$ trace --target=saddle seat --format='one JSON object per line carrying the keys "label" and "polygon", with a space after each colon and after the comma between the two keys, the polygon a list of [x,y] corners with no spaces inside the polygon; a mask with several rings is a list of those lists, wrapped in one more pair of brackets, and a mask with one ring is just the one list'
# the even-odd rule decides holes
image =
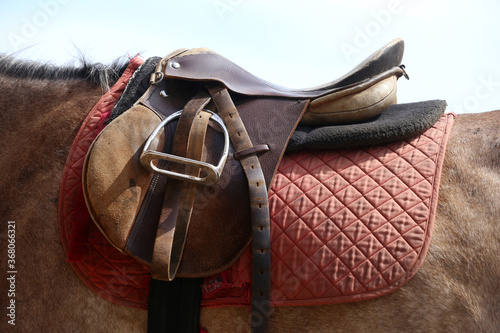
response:
{"label": "saddle seat", "polygon": [[408,77],[401,63],[404,51],[404,40],[396,39],[374,53],[345,75],[333,81],[320,86],[306,89],[291,89],[270,83],[248,72],[229,60],[210,50],[205,48],[178,51],[179,55],[166,59],[163,65],[165,69],[164,75],[170,78],[186,79],[196,81],[218,81],[234,92],[249,96],[270,96],[303,99],[312,99],[302,119],[300,124],[315,126],[330,124],[340,124],[361,122],[377,115],[389,106],[397,102],[396,93],[397,80],[402,76]]}

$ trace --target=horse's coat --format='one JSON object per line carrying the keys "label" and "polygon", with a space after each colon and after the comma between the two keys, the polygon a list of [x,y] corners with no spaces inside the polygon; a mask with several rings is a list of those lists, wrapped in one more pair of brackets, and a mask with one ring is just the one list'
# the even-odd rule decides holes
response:
{"label": "horse's coat", "polygon": [[[305,307],[274,307],[271,323],[272,332],[497,332],[500,325],[500,264],[498,257],[500,250],[500,111],[477,114],[458,115],[452,130],[445,157],[433,239],[425,262],[412,280],[396,292],[370,301]],[[20,332],[40,331],[53,332],[144,332],[146,328],[146,312],[117,306],[98,297],[83,284],[65,261],[57,226],[57,200],[60,180],[70,145],[87,113],[102,95],[100,86],[84,80],[59,80],[18,78],[0,73],[0,152],[0,214],[4,221],[16,221],[16,256],[18,274],[16,284],[16,326],[7,325],[5,317],[1,324],[1,330]],[[210,332],[248,331],[249,312],[247,308],[208,308],[202,311],[201,323]],[[2,227],[0,235],[1,252],[5,253],[6,228]],[[7,279],[1,278],[0,290],[8,290]],[[6,256],[1,254],[0,265],[5,268]]]}

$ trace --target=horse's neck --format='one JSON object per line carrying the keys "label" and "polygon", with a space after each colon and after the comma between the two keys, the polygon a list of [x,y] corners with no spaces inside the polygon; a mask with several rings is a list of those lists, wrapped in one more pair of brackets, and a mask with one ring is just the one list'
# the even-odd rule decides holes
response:
{"label": "horse's neck", "polygon": [[82,107],[87,107],[93,102],[95,103],[102,93],[100,88],[96,85],[85,81],[77,80],[43,80],[21,79],[4,76],[0,76],[0,88],[2,92],[0,96],[0,117],[7,118],[11,121],[16,121],[24,123],[32,121],[34,119],[52,114],[54,118],[64,116],[58,113],[63,112],[71,116]]}
{"label": "horse's neck", "polygon": [[[0,75],[0,215],[2,219],[2,242],[7,240],[7,221],[15,222],[16,268],[19,273],[16,279],[16,317],[24,319],[22,323],[16,321],[29,331],[28,327],[39,327],[44,320],[48,326],[58,325],[56,321],[48,318],[69,318],[74,308],[70,306],[55,306],[48,317],[45,310],[47,301],[56,299],[59,305],[67,301],[70,294],[86,309],[107,306],[97,297],[89,297],[88,291],[74,273],[65,259],[57,224],[58,218],[58,195],[61,178],[68,153],[73,140],[84,118],[102,95],[102,90],[98,85],[76,80],[58,81],[17,79]],[[9,290],[7,279],[1,279],[0,290]],[[2,267],[6,267],[7,251],[1,261]],[[96,319],[97,327],[104,325],[102,320]],[[54,284],[54,288],[46,287]]]}
{"label": "horse's neck", "polygon": [[[35,193],[39,192],[47,180],[52,179],[50,186],[54,186],[55,192],[49,195],[57,197],[57,188],[56,179],[60,179],[64,165],[72,140],[84,118],[102,94],[100,87],[84,81],[70,80],[62,80],[58,81],[42,80],[15,79],[10,77],[0,76],[0,142],[0,150],[5,158],[0,159],[0,194],[12,198],[20,203],[27,200],[27,194],[33,185],[37,184],[33,189]],[[2,207],[0,215],[5,216],[16,209],[13,207]],[[28,199],[34,202],[45,199],[39,197]],[[23,214],[19,212],[17,216],[10,216],[13,220]]]}

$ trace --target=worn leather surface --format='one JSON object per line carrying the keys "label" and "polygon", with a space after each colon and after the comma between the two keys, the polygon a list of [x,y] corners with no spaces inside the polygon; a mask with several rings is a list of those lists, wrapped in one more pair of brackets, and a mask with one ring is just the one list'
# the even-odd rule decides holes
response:
{"label": "worn leather surface", "polygon": [[[199,185],[191,182],[171,178],[167,182],[166,194],[164,198],[155,239],[151,268],[153,278],[159,280],[170,281],[174,279],[182,257],[196,195]],[[173,140],[172,155],[183,157],[198,161],[202,160],[208,126],[211,114],[202,110],[210,101],[210,97],[207,92],[199,92],[184,108],[178,122]],[[199,169],[190,165],[175,164],[171,166],[170,171],[200,177]],[[142,205],[145,209],[149,207]]]}
{"label": "worn leather surface", "polygon": [[[383,144],[403,138],[408,138],[423,132],[432,126],[446,109],[446,101],[435,101],[401,104],[393,104],[383,110],[380,114],[356,124],[345,124],[314,126],[299,125],[292,135],[287,148],[287,152],[303,149],[317,149],[359,147],[368,144]],[[118,102],[117,106],[113,111],[111,118],[115,118],[131,107],[137,99],[141,97],[149,87],[149,77],[160,59],[156,58],[149,58],[130,82],[131,88],[127,90]],[[325,100],[331,102],[330,107],[337,113],[336,117],[343,116],[343,109],[357,114],[357,106],[350,101],[358,95],[362,95],[366,92],[359,91],[357,86],[332,94],[339,100],[332,100],[328,95],[323,98],[319,98],[313,101],[322,107],[315,111],[321,121],[321,112],[328,112],[328,104]],[[272,127],[280,119],[270,119]],[[180,103],[176,106],[180,109],[184,106]],[[341,104],[339,108],[335,108],[335,104]],[[361,109],[362,114],[366,109]]]}
{"label": "worn leather surface", "polygon": [[[93,154],[88,154],[84,166],[85,171],[82,176],[83,189],[92,219],[101,221],[97,225],[114,245],[121,250],[125,252],[127,240],[134,221],[144,199],[153,175],[141,166],[138,153],[143,145],[144,141],[158,125],[159,117],[143,106],[137,105],[107,126],[105,131],[101,132],[97,137],[89,150]],[[152,149],[161,150],[163,145],[163,135],[155,139],[152,144]],[[127,132],[128,124],[135,124],[134,129]]]}
{"label": "worn leather surface", "polygon": [[281,87],[265,81],[253,75],[229,60],[214,52],[205,48],[189,50],[171,58],[167,62],[164,72],[167,77],[206,82],[207,81],[216,81],[221,83],[231,91],[250,96],[269,96],[312,99],[343,90],[347,87],[361,83],[373,78],[400,65],[402,60],[404,49],[404,42],[400,39],[396,39],[378,50],[345,75],[338,79],[318,87],[307,89],[292,89]]}
{"label": "worn leather surface", "polygon": [[[215,80],[223,83],[233,92],[254,96],[274,96],[315,99],[307,111],[302,121],[304,125],[317,125],[349,123],[353,123],[368,119],[380,113],[389,105],[395,102],[397,79],[405,73],[400,66],[404,50],[404,42],[400,39],[396,39],[378,50],[341,78],[320,86],[308,89],[299,90],[280,87],[265,81],[249,73],[227,59],[206,48],[193,49],[181,52],[171,59],[166,66],[165,75],[174,78],[180,78],[195,81]],[[138,75],[137,79],[119,103],[111,118],[115,118],[126,110],[138,99],[142,96],[149,86],[149,76],[155,69],[155,65],[161,60],[157,57],[148,59]],[[224,62],[224,70],[216,67]],[[393,80],[384,80],[390,76]]]}
{"label": "worn leather surface", "polygon": [[[269,332],[270,308],[270,272],[271,268],[270,243],[270,214],[268,196],[268,191],[265,178],[258,155],[254,153],[247,153],[255,147],[251,139],[227,89],[223,85],[217,84],[209,86],[209,91],[216,106],[228,129],[231,141],[235,148],[236,152],[240,153],[239,160],[248,182],[251,225],[252,246],[251,250],[252,270],[252,315],[254,319],[251,324],[253,333]],[[293,127],[288,128],[295,128],[305,109],[304,107],[295,119],[291,121]],[[280,156],[284,151],[286,145],[279,147]],[[276,166],[280,163],[281,155],[277,162]],[[275,144],[280,141],[270,140]],[[289,122],[283,119],[284,124]],[[293,132],[293,129],[288,136]]]}
{"label": "worn leather surface", "polygon": [[301,125],[318,126],[322,126],[329,123],[340,124],[351,123],[369,119],[381,113],[380,110],[385,110],[391,105],[397,103],[397,80],[402,74],[401,68],[395,68],[394,72],[384,73],[383,78],[377,77],[355,87],[326,95],[313,100],[310,104],[307,111],[301,121]]}
{"label": "worn leather surface", "polygon": [[[250,241],[251,224],[250,217],[250,206],[247,181],[239,161],[230,158],[220,179],[216,184],[202,188],[196,195],[195,204],[191,217],[190,228],[177,276],[182,277],[197,277],[211,275],[228,268],[234,263]],[[239,113],[254,144],[268,144],[271,150],[259,158],[268,187],[282,156],[282,150],[306,107],[308,102],[271,97],[254,99],[233,94]],[[122,164],[117,161],[137,161],[141,147],[140,143],[145,142],[150,132],[135,128],[139,121],[129,121],[120,122],[118,131],[108,131],[107,127],[97,140],[89,156],[88,171],[95,174],[94,183],[110,184],[113,179],[122,178],[121,191],[129,192],[127,178],[134,179],[134,184],[142,184],[151,180],[149,175],[137,173],[133,168],[109,169],[102,168],[103,163]],[[126,244],[127,251],[146,264],[151,262],[151,247],[154,242],[159,219],[135,219],[141,209],[142,195],[141,200],[127,201],[121,200],[123,193],[98,191],[99,188],[88,182],[86,193],[92,207],[100,203],[111,205],[121,205],[121,209],[115,210],[115,220],[130,231],[115,232],[117,222],[110,219],[96,218],[98,224],[107,224],[102,229],[112,229],[116,236],[123,237],[116,242],[118,247],[123,249],[122,244]],[[152,109],[150,118],[158,116],[156,126],[161,122],[160,115],[167,116],[183,107],[200,86],[173,80],[165,80],[150,89],[140,103]],[[120,149],[120,157],[110,153],[126,142],[120,140],[110,143],[117,132],[122,133],[134,133],[135,144],[126,149]],[[216,148],[220,141],[209,141],[210,146],[205,149],[209,154],[216,154],[222,150]],[[128,113],[137,113],[136,106],[114,120],[110,126],[123,117],[140,117],[140,115],[129,116]],[[160,97],[160,91],[168,91],[170,98]],[[99,153],[100,157],[92,158],[97,149],[102,149],[104,153]],[[91,213],[96,217],[101,216],[100,210]],[[255,122],[254,119],[271,119],[265,122]],[[105,143],[97,146],[102,139]],[[147,205],[146,210],[153,209]],[[231,147],[230,154],[235,152]]]}

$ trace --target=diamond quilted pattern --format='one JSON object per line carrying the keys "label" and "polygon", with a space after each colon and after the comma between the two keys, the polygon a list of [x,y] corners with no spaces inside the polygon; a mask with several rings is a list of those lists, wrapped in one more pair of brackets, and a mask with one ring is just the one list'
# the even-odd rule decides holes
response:
{"label": "diamond quilted pattern", "polygon": [[369,235],[359,241],[357,244],[358,249],[368,258],[374,255],[377,251],[381,250],[383,246],[380,242],[374,235],[370,233]]}
{"label": "diamond quilted pattern", "polygon": [[355,244],[359,242],[359,240],[360,240],[370,234],[370,231],[361,221],[357,220],[357,221],[353,223],[346,228],[345,227],[344,232],[349,239]]}
{"label": "diamond quilted pattern", "polygon": [[[437,203],[438,185],[434,183],[441,169],[446,143],[453,121],[453,115],[444,115],[434,126],[420,136],[401,142],[352,150],[299,152],[285,155],[270,189],[272,252],[272,305],[306,305],[367,299],[388,293],[398,288],[414,275],[425,257]],[[251,259],[248,251],[231,269],[236,280],[249,290],[251,283]],[[210,306],[213,302],[208,298],[203,300],[202,305]]]}
{"label": "diamond quilted pattern", "polygon": [[[148,270],[134,260],[116,250],[105,238],[93,222],[83,226],[87,232],[87,238],[84,244],[83,259],[71,262],[73,269],[87,286],[103,298],[118,304],[146,309],[147,305],[147,298],[149,285]],[[62,179],[59,204],[59,224],[63,247],[67,253],[70,249],[70,241],[73,228],[77,227],[74,221],[78,198],[81,187],[81,177],[84,160],[89,147],[92,142],[102,128],[104,120],[107,119],[118,98],[122,93],[132,75],[143,61],[140,57],[135,57],[129,62],[129,66],[115,85],[100,100],[88,115],[76,137],[67,160]]]}
{"label": "diamond quilted pattern", "polygon": [[322,270],[327,266],[333,262],[337,257],[334,255],[332,253],[327,246],[323,245],[320,248],[310,256],[310,260],[321,270]]}
{"label": "diamond quilted pattern", "polygon": [[327,219],[317,227],[314,230],[314,232],[323,243],[325,244],[329,242],[335,237],[340,234],[341,229],[330,219]]}

